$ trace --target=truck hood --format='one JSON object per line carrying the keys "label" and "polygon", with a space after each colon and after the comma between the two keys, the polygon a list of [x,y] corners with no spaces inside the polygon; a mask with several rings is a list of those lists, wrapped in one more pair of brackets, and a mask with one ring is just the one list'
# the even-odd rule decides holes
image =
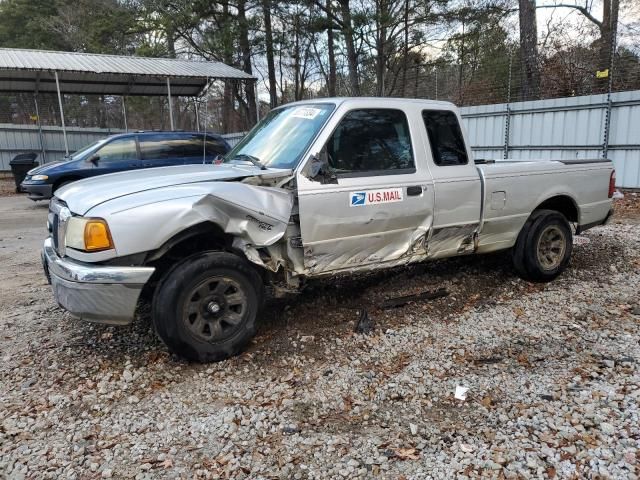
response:
{"label": "truck hood", "polygon": [[136,193],[176,186],[216,181],[230,181],[255,176],[266,178],[286,177],[293,173],[290,169],[264,169],[251,165],[222,164],[218,165],[206,164],[208,165],[187,165],[153,168],[109,174],[74,182],[56,191],[55,196],[64,201],[72,212],[83,215],[91,209],[105,202]]}

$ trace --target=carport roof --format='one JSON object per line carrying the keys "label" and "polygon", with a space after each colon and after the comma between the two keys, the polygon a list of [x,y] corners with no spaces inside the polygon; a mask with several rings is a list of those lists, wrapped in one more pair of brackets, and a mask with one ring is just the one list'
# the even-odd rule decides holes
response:
{"label": "carport roof", "polygon": [[255,80],[255,77],[220,62],[126,56],[35,50],[0,48],[0,91],[9,92],[56,92],[55,72],[58,72],[61,93],[124,95],[167,95],[167,78],[170,79],[172,96],[196,96],[203,90],[209,80],[220,79]]}

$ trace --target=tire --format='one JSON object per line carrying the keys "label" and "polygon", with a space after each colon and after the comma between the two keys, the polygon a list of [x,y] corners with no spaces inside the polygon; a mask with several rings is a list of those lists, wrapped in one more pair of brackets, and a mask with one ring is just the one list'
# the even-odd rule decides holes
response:
{"label": "tire", "polygon": [[536,282],[548,282],[559,276],[567,267],[571,257],[573,242],[571,227],[565,216],[554,210],[539,210],[533,212],[521,230],[513,251],[513,264],[518,275],[523,279]]}
{"label": "tire", "polygon": [[156,288],[152,303],[152,320],[157,333],[171,352],[190,360],[204,363],[220,361],[240,353],[256,332],[256,319],[263,296],[262,280],[253,266],[237,255],[225,252],[204,252],[192,256],[178,263],[165,274]]}

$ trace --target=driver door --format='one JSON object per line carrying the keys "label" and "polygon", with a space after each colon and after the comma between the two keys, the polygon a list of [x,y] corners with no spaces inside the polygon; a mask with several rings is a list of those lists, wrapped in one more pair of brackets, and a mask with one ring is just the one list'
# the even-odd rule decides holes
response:
{"label": "driver door", "polygon": [[433,191],[431,177],[425,162],[420,133],[411,131],[409,116],[420,114],[411,110],[375,108],[354,108],[345,112],[327,139],[321,140],[318,155],[329,164],[328,172],[311,179],[298,174],[298,195],[301,231],[305,267],[312,273],[330,272],[407,259],[413,254],[424,254],[426,250],[425,240],[433,219]]}

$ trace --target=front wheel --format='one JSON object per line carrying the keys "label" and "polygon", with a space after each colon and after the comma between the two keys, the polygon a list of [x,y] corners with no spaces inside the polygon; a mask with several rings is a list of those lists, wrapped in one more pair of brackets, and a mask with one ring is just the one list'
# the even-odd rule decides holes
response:
{"label": "front wheel", "polygon": [[527,280],[541,282],[547,282],[553,280],[565,270],[569,263],[572,251],[573,241],[571,228],[565,216],[554,210],[538,210],[531,215],[521,230],[513,252],[513,258],[514,266],[519,276]]}
{"label": "front wheel", "polygon": [[247,261],[236,255],[224,252],[205,252],[188,258],[174,266],[162,279],[155,292],[152,304],[152,318],[157,333],[172,352],[191,360],[202,362],[220,361],[239,353],[254,335],[256,330],[256,318],[261,301],[263,287],[260,276]]}

